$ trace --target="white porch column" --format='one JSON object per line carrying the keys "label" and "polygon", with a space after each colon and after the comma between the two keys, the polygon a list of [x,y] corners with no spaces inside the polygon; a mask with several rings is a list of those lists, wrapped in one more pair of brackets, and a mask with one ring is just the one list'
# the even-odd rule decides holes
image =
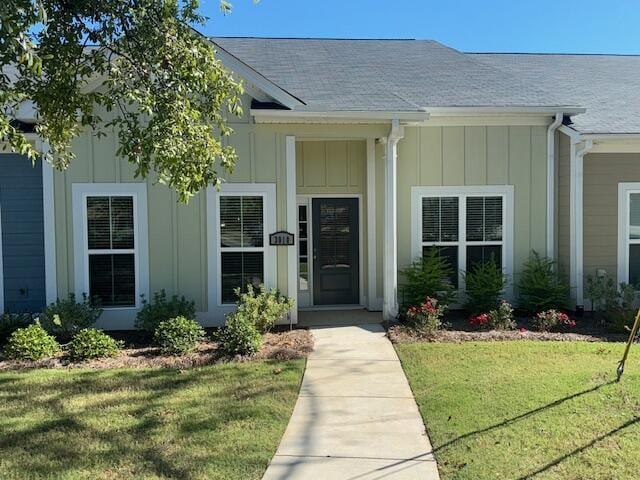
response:
{"label": "white porch column", "polygon": [[384,291],[383,316],[385,320],[392,320],[397,316],[398,310],[397,285],[397,170],[397,143],[404,135],[404,130],[399,120],[393,119],[390,132],[385,145],[385,173],[384,232],[384,251],[383,255],[384,267],[384,277],[383,281]]}
{"label": "white porch column", "polygon": [[296,183],[296,159],[295,136],[286,136],[285,156],[286,160],[286,225],[287,231],[294,234],[296,239],[293,246],[287,247],[287,295],[295,301],[295,305],[290,314],[291,323],[297,323],[298,313],[298,285],[297,258],[298,244],[297,218]]}
{"label": "white porch column", "polygon": [[584,306],[584,276],[583,253],[584,236],[583,229],[584,220],[583,203],[583,163],[584,155],[592,148],[593,144],[591,140],[583,141],[578,133],[570,133],[570,227],[570,281],[576,306]]}
{"label": "white porch column", "polygon": [[367,138],[366,142],[367,158],[366,196],[367,200],[367,259],[368,271],[367,308],[371,311],[379,310],[380,306],[377,300],[377,248],[376,207],[376,192],[375,163],[375,138]]}

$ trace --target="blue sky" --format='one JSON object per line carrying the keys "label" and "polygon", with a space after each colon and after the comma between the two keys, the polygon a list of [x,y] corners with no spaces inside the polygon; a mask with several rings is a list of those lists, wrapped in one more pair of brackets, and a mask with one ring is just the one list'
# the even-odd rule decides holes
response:
{"label": "blue sky", "polygon": [[203,33],[210,35],[237,36],[367,38],[408,38],[433,39],[464,51],[594,53],[640,54],[640,2],[636,0],[437,0],[261,0],[256,5],[250,0],[231,0],[234,9],[232,15],[224,16],[219,13],[217,0],[203,0],[204,11],[210,19]]}

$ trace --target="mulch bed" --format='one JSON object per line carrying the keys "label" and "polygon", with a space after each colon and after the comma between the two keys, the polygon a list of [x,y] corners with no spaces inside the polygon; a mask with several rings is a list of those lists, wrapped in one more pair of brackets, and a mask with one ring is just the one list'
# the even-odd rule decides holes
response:
{"label": "mulch bed", "polygon": [[394,325],[388,329],[387,336],[394,343],[436,342],[447,343],[458,343],[474,341],[510,341],[525,340],[548,341],[618,342],[627,341],[628,335],[620,334],[588,334],[568,332],[539,332],[527,330],[499,331],[495,330],[487,331],[442,330],[430,335],[422,334],[404,325]]}
{"label": "mulch bed", "polygon": [[570,315],[576,322],[576,327],[560,332],[537,332],[530,317],[517,312],[515,317],[517,328],[511,331],[480,331],[474,326],[469,323],[468,315],[461,311],[454,310],[447,313],[444,319],[444,328],[433,335],[425,335],[415,331],[402,323],[397,323],[388,328],[387,335],[392,342],[397,343],[431,342],[458,343],[473,341],[511,341],[522,340],[555,341],[613,342],[623,342],[627,341],[629,333],[616,333],[607,331],[601,322],[588,313],[580,317]]}
{"label": "mulch bed", "polygon": [[62,353],[55,357],[38,361],[0,360],[0,371],[32,369],[37,368],[78,368],[101,369],[128,368],[169,368],[182,369],[232,361],[267,360],[271,359],[284,360],[304,358],[313,350],[313,338],[309,330],[297,329],[296,330],[268,333],[264,335],[262,347],[258,353],[250,357],[244,357],[238,356],[233,359],[222,357],[218,351],[216,342],[206,340],[201,342],[195,352],[179,356],[162,355],[156,347],[141,346],[135,340],[131,346],[127,341],[128,347],[123,349],[117,357],[93,360],[82,362],[72,362],[66,354]]}

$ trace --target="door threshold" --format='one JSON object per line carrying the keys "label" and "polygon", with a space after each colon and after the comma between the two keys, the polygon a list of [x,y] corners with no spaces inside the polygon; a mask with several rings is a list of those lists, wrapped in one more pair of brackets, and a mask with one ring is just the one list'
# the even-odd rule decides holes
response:
{"label": "door threshold", "polygon": [[364,305],[354,304],[343,304],[341,305],[324,305],[303,307],[299,307],[298,311],[321,311],[342,310],[363,310],[366,308]]}

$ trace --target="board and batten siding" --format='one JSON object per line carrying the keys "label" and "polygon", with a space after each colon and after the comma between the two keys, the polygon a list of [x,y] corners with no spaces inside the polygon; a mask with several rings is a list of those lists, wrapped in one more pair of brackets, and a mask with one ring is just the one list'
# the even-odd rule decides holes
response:
{"label": "board and batten siding", "polygon": [[[108,183],[147,182],[148,186],[149,260],[150,295],[163,289],[170,295],[182,295],[196,302],[196,311],[207,311],[207,240],[206,235],[207,217],[206,194],[202,192],[196,195],[186,204],[179,203],[177,196],[170,188],[156,183],[151,179],[135,178],[133,166],[124,159],[117,156],[117,137],[111,132],[105,137],[99,138],[86,131],[74,143],[73,148],[77,158],[65,172],[55,172],[54,184],[56,219],[56,250],[58,296],[63,297],[74,290],[74,272],[72,184],[85,182]],[[236,147],[239,157],[235,170],[226,180],[231,183],[275,182],[284,189],[284,180],[278,180],[278,171],[284,171],[284,167],[276,164],[277,157],[284,161],[284,154],[279,155],[278,150],[280,146],[272,132],[263,135],[254,133],[241,124],[233,125],[236,133],[229,142]],[[284,193],[278,192],[278,223],[283,222]],[[286,277],[278,282],[278,287],[286,287]],[[285,273],[287,268],[278,268]]]}
{"label": "board and batten siding", "polygon": [[[89,182],[104,183],[143,182],[148,184],[149,262],[150,295],[164,288],[168,295],[179,294],[195,301],[197,312],[208,312],[207,217],[206,193],[202,192],[191,199],[187,205],[180,204],[172,190],[149,179],[135,178],[134,169],[126,160],[117,156],[117,137],[112,131],[100,139],[87,130],[74,141],[73,148],[76,158],[71,166],[64,172],[55,171],[54,178],[57,286],[59,298],[63,298],[75,290],[74,279],[74,261],[72,184]],[[342,165],[330,173],[331,190],[335,193],[362,192],[365,188],[366,157],[365,138],[380,138],[388,133],[388,125],[308,125],[300,124],[262,125],[254,124],[246,113],[241,119],[229,119],[235,134],[223,141],[234,146],[239,157],[232,174],[220,173],[229,183],[276,183],[277,229],[286,229],[286,175],[285,140],[287,135],[293,135],[300,141],[322,138],[335,142],[336,157],[340,158],[341,146],[346,146],[348,155],[356,160],[348,168],[347,186],[335,173],[344,171]],[[277,253],[277,287],[287,295],[287,248],[278,248]],[[382,157],[376,157],[376,183],[382,188]],[[382,219],[382,200],[379,194],[377,214]],[[382,241],[377,243],[377,258],[382,259]],[[378,275],[379,289],[378,295],[382,295],[382,278]],[[208,324],[221,324],[220,318],[214,322],[205,321]],[[377,226],[381,237],[382,227],[381,220]],[[247,96],[244,103],[248,107],[251,101]],[[102,118],[108,118],[103,111]]]}
{"label": "board and batten siding", "polygon": [[33,163],[26,157],[16,154],[0,154],[0,208],[2,239],[2,256],[4,295],[4,311],[9,312],[41,312],[46,303],[43,202],[42,164],[39,160]]}
{"label": "board and batten siding", "polygon": [[615,280],[617,276],[618,220],[618,184],[622,182],[640,182],[640,153],[595,153],[585,155],[583,171],[584,177],[583,199],[584,205],[584,223],[583,258],[585,275],[594,274],[600,269],[604,269],[608,275]]}
{"label": "board and batten siding", "polygon": [[527,260],[532,249],[544,253],[546,244],[546,126],[495,126],[437,127],[405,127],[405,136],[398,146],[398,262],[400,269],[411,262],[411,186],[422,186],[514,185],[514,216],[515,220],[514,257],[514,269],[516,280],[523,263]]}

